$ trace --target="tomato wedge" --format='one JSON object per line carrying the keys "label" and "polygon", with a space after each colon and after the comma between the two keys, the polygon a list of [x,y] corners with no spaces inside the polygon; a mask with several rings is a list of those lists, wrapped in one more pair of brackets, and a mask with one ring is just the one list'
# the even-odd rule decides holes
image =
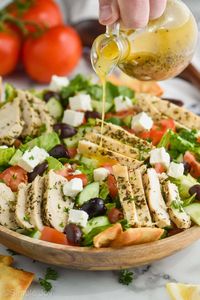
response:
{"label": "tomato wedge", "polygon": [[67,149],[69,154],[70,158],[74,158],[76,156],[77,152],[77,148],[69,148]]}
{"label": "tomato wedge", "polygon": [[110,196],[113,198],[114,198],[118,195],[118,191],[117,184],[115,177],[113,175],[109,174],[107,180],[109,191]]}
{"label": "tomato wedge", "polygon": [[191,168],[190,173],[194,178],[199,178],[200,176],[200,164],[196,159],[195,157],[191,152],[187,151],[184,156],[184,161],[188,163],[189,164]]}
{"label": "tomato wedge", "polygon": [[113,165],[108,163],[104,163],[99,166],[102,167],[108,170],[110,174],[113,174],[113,168],[112,167]]}
{"label": "tomato wedge", "polygon": [[149,139],[153,142],[151,143],[156,146],[160,141],[168,129],[170,129],[174,131],[176,130],[176,126],[174,120],[170,119],[162,120],[158,123],[154,125],[153,126],[150,131],[145,131],[139,134],[139,137],[145,139]]}
{"label": "tomato wedge", "polygon": [[154,167],[154,168],[158,174],[160,174],[166,171],[165,167],[160,163],[156,163]]}
{"label": "tomato wedge", "polygon": [[135,109],[131,108],[130,109],[121,111],[120,112],[116,112],[112,113],[112,112],[106,114],[105,120],[106,119],[110,119],[112,117],[117,117],[121,119],[127,117],[127,116],[131,116],[135,115],[136,112]]}
{"label": "tomato wedge", "polygon": [[87,175],[85,174],[78,174],[76,175],[67,175],[66,177],[69,181],[75,178],[80,178],[82,180],[83,184],[83,186],[86,186],[88,182]]}
{"label": "tomato wedge", "polygon": [[41,234],[40,240],[41,240],[53,243],[65,245],[69,245],[69,243],[65,234],[61,232],[60,232],[55,229],[45,226]]}
{"label": "tomato wedge", "polygon": [[10,167],[1,173],[0,174],[0,178],[6,185],[10,187],[13,192],[16,192],[20,183],[28,183],[28,178],[27,173],[25,170],[18,166],[13,166],[11,167]]}

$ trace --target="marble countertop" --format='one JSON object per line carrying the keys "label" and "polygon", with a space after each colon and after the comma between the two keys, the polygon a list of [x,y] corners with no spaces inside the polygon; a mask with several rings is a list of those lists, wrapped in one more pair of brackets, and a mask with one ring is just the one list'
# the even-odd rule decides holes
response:
{"label": "marble countertop", "polygon": [[[53,283],[53,290],[48,294],[43,291],[38,282],[39,277],[44,277],[46,269],[49,266],[19,255],[14,256],[15,263],[14,267],[36,273],[36,278],[25,296],[25,300],[44,300],[48,298],[50,300],[62,300],[66,299],[71,300],[100,300],[112,298],[116,300],[121,300],[122,298],[126,300],[132,299],[141,300],[170,300],[166,291],[165,286],[167,282],[178,282],[195,284],[199,284],[200,272],[200,262],[199,258],[200,248],[200,241],[197,242],[180,252],[172,256],[145,266],[133,269],[134,277],[133,282],[128,286],[121,285],[118,281],[119,272],[115,271],[99,272],[89,272],[73,270],[68,270],[61,268],[53,267],[59,273],[59,279]],[[189,84],[180,79],[173,79],[161,83],[167,97],[172,97],[183,100],[188,108],[199,114],[200,114],[200,92],[194,88]],[[4,79],[7,81],[13,83],[20,88],[35,87],[35,84],[28,79],[22,73],[18,73]],[[81,72],[88,73],[92,71],[88,69],[86,61],[82,61],[74,73]],[[194,60],[196,65],[200,68],[199,47]],[[0,245],[0,253],[9,255],[8,252],[4,247]]]}

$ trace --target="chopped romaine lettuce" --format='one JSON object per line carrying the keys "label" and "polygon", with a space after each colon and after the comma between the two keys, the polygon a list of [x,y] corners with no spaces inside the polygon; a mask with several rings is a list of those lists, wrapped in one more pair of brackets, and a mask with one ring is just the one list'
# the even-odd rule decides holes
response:
{"label": "chopped romaine lettuce", "polygon": [[17,164],[19,160],[23,154],[23,152],[19,149],[17,149],[17,150],[10,160],[9,163],[11,165],[17,165]]}
{"label": "chopped romaine lettuce", "polygon": [[198,131],[194,129],[192,130],[182,129],[178,132],[179,136],[180,136],[184,139],[192,143],[197,143],[197,137]]}
{"label": "chopped romaine lettuce", "polygon": [[16,149],[15,151],[15,148],[11,147],[9,148],[4,148],[6,149],[1,148],[0,151],[0,166],[2,166],[7,165],[12,157],[15,153]]}
{"label": "chopped romaine lettuce", "polygon": [[107,196],[109,195],[109,191],[108,186],[106,183],[103,183],[100,187],[99,197],[105,200],[106,200]]}
{"label": "chopped romaine lettuce", "polygon": [[57,171],[58,170],[62,170],[64,167],[60,161],[55,158],[50,156],[51,157],[47,157],[47,159],[46,159],[48,163],[48,170],[53,170]]}
{"label": "chopped romaine lettuce", "polygon": [[16,90],[11,84],[7,83],[6,82],[4,86],[5,96],[5,102],[9,102],[13,100],[17,95],[17,91]]}
{"label": "chopped romaine lettuce", "polygon": [[93,244],[93,239],[96,235],[105,230],[111,226],[112,226],[112,224],[108,224],[110,225],[101,226],[94,228],[87,234],[84,237],[83,246],[92,246]]}
{"label": "chopped romaine lettuce", "polygon": [[37,146],[46,150],[46,151],[50,151],[53,147],[59,144],[60,144],[60,140],[57,134],[58,133],[53,132],[51,133],[45,133],[40,136],[29,141],[28,143],[21,145],[20,150],[24,152],[25,151],[34,147],[35,146]]}
{"label": "chopped romaine lettuce", "polygon": [[189,173],[187,176],[185,175],[182,176],[177,179],[173,178],[171,178],[171,181],[177,185],[179,190],[180,196],[182,200],[190,198],[189,189],[196,184],[197,184],[197,182]]}

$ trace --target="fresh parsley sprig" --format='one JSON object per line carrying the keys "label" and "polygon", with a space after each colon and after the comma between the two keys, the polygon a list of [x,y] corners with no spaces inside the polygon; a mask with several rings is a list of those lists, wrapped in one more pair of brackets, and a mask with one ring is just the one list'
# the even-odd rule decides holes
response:
{"label": "fresh parsley sprig", "polygon": [[52,288],[52,286],[51,282],[48,281],[51,280],[57,280],[58,276],[58,273],[53,269],[49,267],[48,269],[47,267],[46,273],[44,278],[39,278],[39,282],[41,286],[44,290],[46,292],[50,292]]}
{"label": "fresh parsley sprig", "polygon": [[118,279],[119,283],[120,283],[124,285],[130,285],[128,284],[132,283],[134,276],[133,272],[132,272],[128,270],[121,270],[119,274],[119,281]]}

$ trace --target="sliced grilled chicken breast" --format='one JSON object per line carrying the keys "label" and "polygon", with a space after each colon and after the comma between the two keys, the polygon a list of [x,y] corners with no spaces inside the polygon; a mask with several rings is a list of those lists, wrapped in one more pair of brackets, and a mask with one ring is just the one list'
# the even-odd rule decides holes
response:
{"label": "sliced grilled chicken breast", "polygon": [[28,230],[33,228],[34,226],[30,223],[30,219],[28,215],[26,213],[27,203],[28,195],[28,191],[30,187],[30,185],[27,185],[23,183],[22,182],[19,186],[17,196],[16,207],[15,214],[16,220],[19,226],[20,227]]}
{"label": "sliced grilled chicken breast", "polygon": [[151,168],[146,170],[148,171],[147,172],[143,177],[148,205],[151,213],[156,224],[159,228],[163,228],[171,225],[171,224],[168,212],[167,213],[167,208],[165,203],[161,192],[161,188],[158,175],[155,170],[155,169]]}

